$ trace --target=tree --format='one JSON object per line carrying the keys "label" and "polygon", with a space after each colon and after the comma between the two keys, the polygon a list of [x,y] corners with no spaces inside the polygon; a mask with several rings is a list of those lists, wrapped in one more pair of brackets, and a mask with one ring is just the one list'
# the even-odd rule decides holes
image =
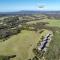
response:
{"label": "tree", "polygon": [[32,60],[39,60],[39,57],[38,59],[35,55],[35,58],[34,56]]}

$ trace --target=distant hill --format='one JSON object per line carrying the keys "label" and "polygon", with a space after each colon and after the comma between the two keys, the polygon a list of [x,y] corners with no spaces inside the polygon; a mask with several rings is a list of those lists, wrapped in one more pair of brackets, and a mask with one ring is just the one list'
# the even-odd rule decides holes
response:
{"label": "distant hill", "polygon": [[0,16],[4,16],[17,15],[24,15],[37,14],[42,14],[55,15],[60,15],[60,11],[27,11],[21,10],[23,11],[13,12],[0,12]]}

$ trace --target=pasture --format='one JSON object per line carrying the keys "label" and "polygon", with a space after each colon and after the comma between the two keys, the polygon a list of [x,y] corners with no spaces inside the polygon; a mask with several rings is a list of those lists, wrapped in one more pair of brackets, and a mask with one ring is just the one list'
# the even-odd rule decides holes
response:
{"label": "pasture", "polygon": [[37,41],[40,41],[41,36],[45,35],[47,31],[46,29],[42,34],[41,34],[37,32],[33,31],[22,30],[22,32],[17,35],[15,35],[9,38],[7,41],[0,43],[0,55],[16,55],[16,58],[10,59],[13,60],[25,60],[31,57],[33,57],[33,54],[32,49],[37,46],[35,45],[39,42]]}
{"label": "pasture", "polygon": [[[9,37],[9,39],[4,42],[0,42],[0,55],[10,56],[9,55],[16,55],[16,57],[11,59],[11,60],[28,60],[29,58],[32,58],[34,55],[32,49],[37,46],[37,43],[42,40],[40,39],[42,36],[45,36],[46,33],[48,32],[48,30],[44,29],[43,33],[39,33],[40,30],[36,32],[37,31],[23,30],[18,34],[17,35],[13,35],[13,36]],[[54,60],[54,58],[53,57],[56,57],[56,59],[58,60],[57,58],[59,57],[56,57],[56,56],[60,56],[60,55],[56,54],[59,53],[59,48],[60,48],[60,37],[59,37],[60,35],[59,31],[57,31],[54,34],[53,40],[52,43],[50,44],[50,47],[48,48],[48,52],[47,52],[48,54],[45,55],[46,58],[46,60],[49,60],[50,59],[50,60]],[[55,20],[55,19],[44,19],[44,20],[35,20],[35,21],[30,21],[30,22],[27,22],[27,24],[35,24],[40,22],[48,22],[49,24],[46,25],[51,27],[60,27],[60,20]],[[49,55],[49,54],[51,54]],[[51,57],[51,56],[53,56]],[[55,48],[56,47],[56,48]],[[47,56],[47,57],[46,56]],[[50,58],[51,58],[51,59]]]}

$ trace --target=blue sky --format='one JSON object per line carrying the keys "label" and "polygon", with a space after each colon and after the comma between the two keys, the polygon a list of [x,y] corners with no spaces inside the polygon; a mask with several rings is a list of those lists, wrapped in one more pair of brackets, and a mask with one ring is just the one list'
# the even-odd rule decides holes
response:
{"label": "blue sky", "polygon": [[[53,11],[57,10],[60,10],[60,0],[0,0],[0,12],[10,12],[14,11],[27,10],[55,10]],[[45,6],[43,8],[39,8],[39,6]]]}

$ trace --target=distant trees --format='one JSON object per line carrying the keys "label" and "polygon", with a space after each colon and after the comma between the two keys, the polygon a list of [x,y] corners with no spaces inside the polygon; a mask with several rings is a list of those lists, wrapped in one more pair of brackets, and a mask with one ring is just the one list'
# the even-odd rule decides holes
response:
{"label": "distant trees", "polygon": [[18,26],[19,24],[19,18],[17,17],[8,17],[10,18],[6,18],[3,20],[3,24],[5,24],[9,27],[11,28],[12,27]]}
{"label": "distant trees", "polygon": [[9,18],[4,18],[6,19],[2,20],[3,24],[0,24],[0,39],[6,38],[12,35],[19,33],[21,30],[21,28],[19,26],[19,18],[17,17],[7,17]]}
{"label": "distant trees", "polygon": [[8,31],[4,29],[1,29],[0,32],[0,39],[4,38],[8,36]]}

